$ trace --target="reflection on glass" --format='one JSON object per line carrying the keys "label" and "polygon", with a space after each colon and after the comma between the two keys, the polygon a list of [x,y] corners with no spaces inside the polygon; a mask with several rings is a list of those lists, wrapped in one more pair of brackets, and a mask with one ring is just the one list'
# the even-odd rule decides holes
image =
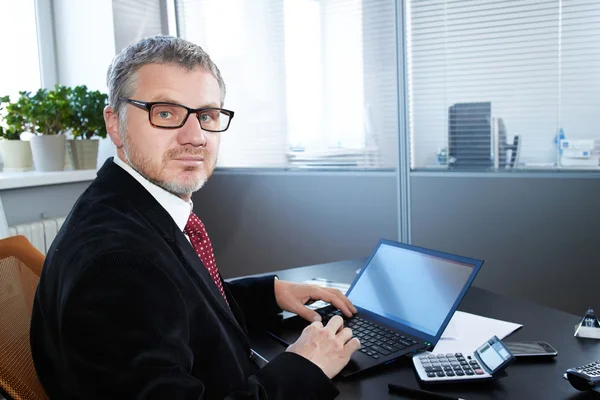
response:
{"label": "reflection on glass", "polygon": [[349,295],[349,299],[357,306],[413,328],[435,336],[470,276],[472,270],[472,266],[389,245],[382,244]]}

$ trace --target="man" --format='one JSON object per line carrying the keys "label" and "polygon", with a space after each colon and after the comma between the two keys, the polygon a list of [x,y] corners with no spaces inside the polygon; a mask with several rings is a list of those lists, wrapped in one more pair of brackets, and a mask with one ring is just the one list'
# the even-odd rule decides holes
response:
{"label": "man", "polygon": [[[227,129],[235,113],[222,108],[226,89],[219,71],[202,48],[174,37],[156,36],[131,45],[116,56],[108,72],[109,103],[104,116],[109,136],[118,149],[116,158],[107,160],[90,186],[78,200],[48,253],[34,303],[31,330],[31,346],[36,370],[51,399],[253,399],[334,398],[338,393],[331,380],[361,345],[339,317],[331,320],[325,328],[318,320],[318,315],[304,306],[307,301],[321,299],[335,305],[348,317],[357,311],[341,292],[276,280],[275,276],[225,283],[219,275],[210,240],[201,222],[192,211],[191,194],[202,187],[215,168],[221,133]],[[313,321],[298,341],[260,370],[253,358],[245,326],[285,309]]]}

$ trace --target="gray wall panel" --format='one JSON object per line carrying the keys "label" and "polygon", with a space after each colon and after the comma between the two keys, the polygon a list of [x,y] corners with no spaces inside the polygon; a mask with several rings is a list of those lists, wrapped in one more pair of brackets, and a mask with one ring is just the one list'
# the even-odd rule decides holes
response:
{"label": "gray wall panel", "polygon": [[397,234],[395,180],[394,173],[368,172],[362,174],[341,172],[337,173],[253,172],[249,173],[221,172],[216,173],[201,191],[194,196],[195,211],[204,222],[211,236],[220,269],[225,278],[368,255],[380,237],[396,238]]}
{"label": "gray wall panel", "polygon": [[[506,177],[454,176],[438,174],[412,174],[412,236],[414,244],[468,256],[483,258],[486,262],[475,284],[493,291],[529,300],[581,315],[589,305],[600,309],[600,292],[597,288],[600,274],[600,178],[568,177]],[[348,173],[344,172],[243,172],[217,171],[203,189],[194,195],[195,211],[203,219],[212,238],[219,267],[225,277],[229,277],[364,256],[368,255],[380,237],[395,239],[397,234],[395,174],[391,172]],[[9,225],[38,220],[42,212],[48,217],[65,216],[89,182],[0,191]]]}
{"label": "gray wall panel", "polygon": [[[600,236],[597,231],[600,220],[600,179],[564,177],[482,177],[417,174],[411,178],[413,244],[469,256],[484,258],[486,262],[475,284],[491,290],[579,314],[589,305],[600,307],[600,294],[596,287],[600,276]],[[397,233],[395,188],[396,180],[393,173],[360,174],[332,173],[322,175],[310,173],[237,173],[219,171],[195,197],[195,210],[205,222],[213,240],[220,269],[228,277],[368,255],[379,237],[395,238]]]}
{"label": "gray wall panel", "polygon": [[596,178],[457,177],[423,176],[412,177],[412,238],[414,244],[485,259],[485,263],[475,284],[494,291],[523,298],[582,315],[588,305],[600,307],[600,291],[596,288],[600,277],[600,179]]}

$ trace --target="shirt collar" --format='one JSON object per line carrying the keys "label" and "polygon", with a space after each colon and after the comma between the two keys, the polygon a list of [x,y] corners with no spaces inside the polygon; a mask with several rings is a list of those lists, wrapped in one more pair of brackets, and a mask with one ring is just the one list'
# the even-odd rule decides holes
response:
{"label": "shirt collar", "polygon": [[156,200],[169,214],[173,219],[180,231],[183,231],[193,209],[193,205],[192,201],[188,202],[149,181],[129,165],[120,159],[118,155],[114,155],[114,163],[119,166],[127,172],[141,184]]}

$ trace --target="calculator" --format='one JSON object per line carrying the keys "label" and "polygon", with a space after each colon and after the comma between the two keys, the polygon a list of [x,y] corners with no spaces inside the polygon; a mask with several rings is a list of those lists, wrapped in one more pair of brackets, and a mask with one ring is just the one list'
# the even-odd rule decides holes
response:
{"label": "calculator", "polygon": [[597,389],[600,385],[600,360],[579,367],[567,369],[565,376],[574,388],[582,391],[592,389]]}
{"label": "calculator", "polygon": [[412,359],[417,374],[420,380],[424,383],[443,383],[458,382],[479,381],[489,379],[495,379],[516,359],[497,336],[493,336],[482,345],[474,352],[469,354],[460,352],[453,353],[439,354],[431,352],[426,352],[415,355]]}

